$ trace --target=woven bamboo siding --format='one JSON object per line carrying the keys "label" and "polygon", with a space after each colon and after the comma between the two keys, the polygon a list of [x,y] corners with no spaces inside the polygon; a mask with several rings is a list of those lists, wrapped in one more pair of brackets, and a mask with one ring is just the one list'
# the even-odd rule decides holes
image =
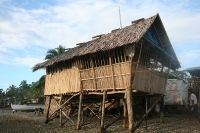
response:
{"label": "woven bamboo siding", "polygon": [[110,66],[99,67],[95,68],[95,73],[96,79],[97,89],[113,89],[112,74],[112,66],[108,65]]}
{"label": "woven bamboo siding", "polygon": [[130,73],[130,64],[129,66],[130,62],[126,62],[128,63],[115,64],[113,65],[114,67],[114,75],[117,75]]}
{"label": "woven bamboo siding", "polygon": [[60,72],[53,73],[52,75],[50,74],[46,75],[45,84],[45,86],[44,95],[61,94],[75,92],[79,92],[80,90],[80,79],[79,72],[77,68],[73,68],[71,69],[65,69]]}
{"label": "woven bamboo siding", "polygon": [[94,84],[94,80],[93,79],[90,79],[82,81],[82,84],[83,90],[95,90]]}
{"label": "woven bamboo siding", "polygon": [[[138,67],[137,72],[135,72],[135,76],[133,81],[132,82],[132,89],[133,89],[145,92],[151,93],[164,94],[165,83],[166,79],[165,77],[158,74],[154,72],[139,66]],[[134,65],[133,67],[135,67]]]}
{"label": "woven bamboo siding", "polygon": [[[56,110],[59,108],[57,102],[58,104],[59,100],[51,99],[51,102],[49,110],[49,116]],[[67,114],[68,114],[70,110],[69,107],[65,106],[62,108],[62,112],[63,111]],[[45,104],[44,113],[46,115],[47,111],[48,107],[47,109],[49,103],[47,102],[50,100],[46,100]]]}
{"label": "woven bamboo siding", "polygon": [[130,85],[130,62],[128,62],[126,63],[116,64],[112,65],[114,66],[114,71],[115,87],[117,89],[124,89],[129,87]]}
{"label": "woven bamboo siding", "polygon": [[101,78],[96,80],[97,84],[97,89],[102,89],[100,90],[105,89],[113,89],[112,78],[110,77],[103,77],[105,78]]}
{"label": "woven bamboo siding", "polygon": [[99,67],[95,68],[95,76],[98,77],[102,77],[111,76],[112,74],[112,70],[111,66],[105,66],[103,67]]}
{"label": "woven bamboo siding", "polygon": [[91,69],[87,69],[83,70],[80,71],[81,78],[83,90],[94,90],[95,89],[94,84],[94,71],[91,67]]}
{"label": "woven bamboo siding", "polygon": [[83,71],[80,71],[81,77],[83,79],[93,78],[93,69],[87,69]]}
{"label": "woven bamboo siding", "polygon": [[[114,89],[124,89],[130,86],[130,62],[125,62],[127,63],[121,63],[110,65],[98,67],[91,69],[81,70],[81,78],[83,89],[84,90],[91,90]],[[114,81],[113,83],[113,79],[114,77]],[[113,70],[112,68],[113,66]]]}

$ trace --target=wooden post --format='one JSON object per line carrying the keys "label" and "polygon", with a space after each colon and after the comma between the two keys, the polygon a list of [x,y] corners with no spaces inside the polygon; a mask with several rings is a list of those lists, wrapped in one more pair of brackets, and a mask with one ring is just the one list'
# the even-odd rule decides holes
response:
{"label": "wooden post", "polygon": [[[62,127],[62,108],[60,108],[60,127]],[[61,107],[62,102],[62,98],[63,96],[62,94],[60,100],[59,104]]]}
{"label": "wooden post", "polygon": [[91,60],[91,62],[93,73],[93,85],[95,90],[97,90],[96,78],[95,74],[94,65],[95,67],[93,60]]}
{"label": "wooden post", "polygon": [[128,114],[129,128],[129,133],[132,133],[134,125],[133,118],[133,114],[132,99],[132,93],[131,88],[128,88],[126,91],[126,96],[127,106]]}
{"label": "wooden post", "polygon": [[160,122],[163,123],[164,121],[164,112],[163,114],[164,110],[164,96],[162,94],[161,99],[161,103],[160,110],[161,108],[160,115]]}
{"label": "wooden post", "polygon": [[118,105],[118,115],[120,118],[121,114],[121,110],[120,99],[117,99]]}
{"label": "wooden post", "polygon": [[123,103],[123,113],[124,117],[123,124],[123,128],[126,128],[127,124],[127,110],[126,97],[126,93],[124,94]]}
{"label": "wooden post", "polygon": [[80,130],[81,126],[80,128],[81,122],[81,120],[82,116],[81,118],[82,112],[81,114],[82,110],[82,104],[83,94],[81,90],[80,94],[79,103],[78,114],[77,125],[76,129],[79,130]]}
{"label": "wooden post", "polygon": [[111,68],[112,78],[113,89],[115,92],[115,84],[114,71],[112,63],[110,51],[109,54],[109,64]]}
{"label": "wooden post", "polygon": [[[145,94],[145,107],[146,111],[145,111],[147,115],[147,109],[148,108],[147,104],[148,100],[147,101],[147,96]],[[147,129],[147,116],[146,117],[146,131]]]}
{"label": "wooden post", "polygon": [[148,110],[146,114],[144,114],[142,118],[140,120],[136,125],[132,131],[132,132],[136,132],[135,131],[140,125],[145,118],[147,114],[148,116],[149,113],[157,103],[159,101],[157,100]]}
{"label": "wooden post", "polygon": [[101,118],[100,127],[100,133],[103,133],[104,127],[105,113],[105,101],[106,97],[106,93],[105,89],[103,93],[102,106]]}
{"label": "wooden post", "polygon": [[47,120],[49,116],[49,112],[51,101],[52,96],[50,94],[48,101],[49,99],[48,104],[46,117],[46,121]]}
{"label": "wooden post", "polygon": [[[198,106],[198,111],[200,111],[200,86],[197,87],[199,88],[197,88],[199,93]],[[198,82],[200,82],[200,77],[198,77]],[[199,118],[200,120],[200,115]]]}

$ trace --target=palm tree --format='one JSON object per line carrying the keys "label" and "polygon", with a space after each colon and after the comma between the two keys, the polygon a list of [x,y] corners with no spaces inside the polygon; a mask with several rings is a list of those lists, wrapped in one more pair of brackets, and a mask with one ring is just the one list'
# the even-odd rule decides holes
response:
{"label": "palm tree", "polygon": [[59,55],[65,52],[65,47],[64,47],[61,45],[60,44],[58,48],[48,50],[46,55],[45,60],[51,59],[58,55]]}
{"label": "palm tree", "polygon": [[[39,96],[40,95],[39,92],[43,92],[45,85],[45,75],[43,75],[37,82],[33,83],[30,91],[30,95],[33,97]],[[61,45],[58,46],[60,47],[56,47],[58,48],[48,50],[45,57],[45,60],[48,60],[53,58],[65,52],[65,47]],[[38,70],[39,69],[34,69],[37,67],[33,67],[33,72]]]}
{"label": "palm tree", "polygon": [[[48,50],[45,57],[45,60],[48,60],[53,58],[65,52],[65,47],[61,45],[59,45],[59,47],[52,49]],[[32,69],[33,73],[34,72],[38,70],[40,70],[36,67],[37,63]]]}

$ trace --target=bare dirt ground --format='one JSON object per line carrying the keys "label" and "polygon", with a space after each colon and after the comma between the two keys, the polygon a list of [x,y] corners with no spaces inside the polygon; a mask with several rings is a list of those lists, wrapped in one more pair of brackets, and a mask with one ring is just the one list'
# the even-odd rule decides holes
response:
{"label": "bare dirt ground", "polygon": [[[11,110],[1,110],[0,108],[0,133],[65,133],[94,133],[98,131],[99,121],[100,120],[93,121],[91,124],[83,126],[81,130],[75,130],[75,125],[68,120],[64,119],[63,120],[65,123],[61,129],[59,123],[59,118],[55,118],[52,122],[51,120],[48,124],[44,124],[45,119],[44,115],[37,116],[32,112],[18,112],[13,114]],[[198,123],[197,118],[192,118],[192,120],[188,122],[184,120],[187,116],[188,115],[182,114],[171,114],[167,117],[164,117],[164,123],[160,123],[160,119],[158,117],[154,117],[148,118],[148,127],[146,131],[145,126],[145,122],[144,120],[140,127],[136,130],[136,133],[200,133],[200,123]],[[106,133],[127,133],[129,129],[123,129],[122,126],[122,120],[118,120],[115,124],[111,126],[107,129]],[[105,122],[107,125],[112,119],[113,121],[113,117],[106,117]],[[76,122],[76,116],[72,119]],[[138,122],[136,121],[135,125]]]}

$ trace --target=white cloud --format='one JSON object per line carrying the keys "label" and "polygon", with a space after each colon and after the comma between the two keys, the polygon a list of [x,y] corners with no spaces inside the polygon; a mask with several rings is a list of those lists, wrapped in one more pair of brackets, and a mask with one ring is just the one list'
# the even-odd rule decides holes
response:
{"label": "white cloud", "polygon": [[[29,48],[38,49],[38,47],[42,47],[46,49],[54,48],[59,45],[63,45],[67,47],[74,47],[76,43],[82,42],[90,40],[92,36],[109,32],[114,29],[119,28],[118,6],[117,1],[111,1],[103,0],[99,1],[87,0],[80,0],[76,1],[62,1],[58,4],[53,6],[45,6],[45,8],[35,9],[30,10],[17,7],[15,7],[11,4],[5,5],[0,8],[0,52],[2,52],[0,60],[2,63],[4,58],[11,58],[15,53],[15,58],[14,62],[19,64],[21,62],[22,65],[28,65],[40,60],[41,55],[36,55],[31,51],[27,53],[28,57],[21,58],[21,53],[14,51],[24,51]],[[183,46],[182,44],[200,42],[200,33],[199,35],[200,27],[200,12],[199,8],[192,5],[190,7],[191,1],[185,0],[172,1],[170,2],[152,0],[140,1],[136,0],[130,1],[124,0],[120,0],[121,13],[122,17],[122,23],[123,27],[130,25],[132,20],[138,19],[143,17],[146,18],[156,14],[156,13],[160,13],[161,18],[171,41],[174,46]],[[189,63],[181,58],[183,56],[178,56],[183,65]],[[178,51],[177,55],[182,55],[181,51]],[[7,1],[5,1],[0,3],[1,5]],[[182,49],[184,54],[185,50],[186,49]],[[188,47],[184,44],[185,48]]]}
{"label": "white cloud", "polygon": [[15,63],[15,64],[19,65],[23,65],[31,67],[31,68],[38,63],[44,61],[43,58],[39,59],[38,58],[26,57],[24,58],[14,57],[14,59],[13,59]]}
{"label": "white cloud", "polygon": [[184,52],[179,55],[178,56],[179,60],[181,64],[181,65],[186,66],[188,66],[183,69],[190,67],[199,66],[200,66],[199,62],[200,60],[200,55],[199,57],[200,50],[192,50],[190,51]]}

